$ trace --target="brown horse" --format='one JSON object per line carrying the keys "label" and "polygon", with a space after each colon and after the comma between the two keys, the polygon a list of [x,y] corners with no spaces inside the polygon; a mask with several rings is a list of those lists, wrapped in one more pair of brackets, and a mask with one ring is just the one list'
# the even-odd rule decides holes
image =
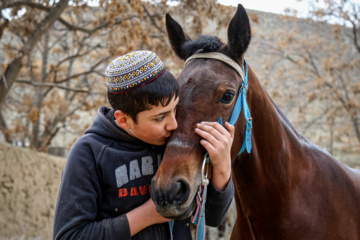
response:
{"label": "brown horse", "polygon": [[[235,186],[235,198],[237,210],[237,219],[232,231],[232,239],[264,239],[268,240],[295,239],[317,240],[322,239],[360,239],[360,173],[336,160],[324,150],[306,139],[296,131],[284,115],[272,101],[260,83],[252,69],[248,65],[248,82],[247,101],[252,118],[251,149],[250,154],[246,151],[238,155],[244,139],[245,123],[243,111],[235,124],[235,137],[231,152],[232,156],[232,176]],[[169,141],[160,167],[152,182],[152,197],[159,212],[165,217],[179,219],[188,217],[193,211],[196,204],[195,197],[200,183],[202,162],[205,151],[199,144],[199,137],[194,131],[196,123],[203,121],[215,121],[220,117],[226,121],[230,118],[243,80],[234,68],[220,60],[204,58],[196,58],[188,62],[178,78],[181,87],[179,108],[177,113],[178,127]],[[167,15],[166,24],[171,45],[178,56],[185,60],[194,54],[208,52],[218,52],[229,57],[240,66],[244,66],[244,54],[250,42],[251,36],[249,20],[245,10],[240,4],[228,28],[228,44],[223,44],[217,37],[203,36],[193,42],[177,22]]]}

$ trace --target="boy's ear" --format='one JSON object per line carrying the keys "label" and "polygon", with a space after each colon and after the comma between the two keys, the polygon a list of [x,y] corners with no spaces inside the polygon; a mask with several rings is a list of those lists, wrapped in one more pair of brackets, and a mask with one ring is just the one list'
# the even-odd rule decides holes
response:
{"label": "boy's ear", "polygon": [[129,130],[130,128],[129,121],[128,121],[130,117],[130,116],[127,115],[127,114],[120,110],[116,110],[114,114],[116,121],[119,126],[125,130]]}

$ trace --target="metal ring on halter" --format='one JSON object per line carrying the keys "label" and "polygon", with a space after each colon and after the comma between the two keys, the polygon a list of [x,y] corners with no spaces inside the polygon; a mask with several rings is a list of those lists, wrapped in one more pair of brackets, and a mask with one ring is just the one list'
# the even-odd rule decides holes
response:
{"label": "metal ring on halter", "polygon": [[208,185],[209,183],[209,179],[207,178],[209,167],[206,168],[206,174],[205,172],[205,168],[207,161],[209,158],[208,153],[206,153],[204,157],[202,166],[201,179],[201,183],[204,187],[204,185]]}

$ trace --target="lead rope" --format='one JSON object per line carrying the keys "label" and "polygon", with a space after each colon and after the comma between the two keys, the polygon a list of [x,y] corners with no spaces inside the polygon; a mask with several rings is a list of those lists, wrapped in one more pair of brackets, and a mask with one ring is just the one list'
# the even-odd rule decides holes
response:
{"label": "lead rope", "polygon": [[[196,197],[197,205],[196,211],[193,218],[192,222],[193,224],[197,224],[196,233],[196,239],[198,240],[202,239],[204,240],[205,238],[206,231],[205,216],[205,207],[207,192],[207,187],[209,183],[209,179],[207,178],[209,167],[208,168],[208,163],[210,163],[210,159],[208,153],[206,153],[203,160],[201,178],[201,183]],[[171,240],[173,240],[173,234],[172,229],[173,231],[174,220],[171,220],[169,223]],[[219,119],[221,122],[221,118],[219,118]],[[205,170],[206,167],[206,172]]]}
{"label": "lead rope", "polygon": [[[202,167],[201,176],[201,183],[198,190],[196,199],[197,203],[197,207],[192,222],[193,224],[197,224],[196,233],[196,239],[198,240],[205,239],[206,233],[205,212],[205,207],[207,196],[207,187],[209,183],[208,175],[210,159],[208,154],[207,152],[204,156]],[[220,118],[219,117],[218,121],[222,126],[222,119]]]}
{"label": "lead rope", "polygon": [[[241,112],[242,108],[244,109],[244,115],[246,122],[245,127],[244,140],[242,146],[238,155],[242,153],[246,149],[249,154],[252,148],[251,139],[252,120],[249,108],[246,99],[246,95],[248,88],[248,67],[245,58],[243,69],[234,61],[230,58],[223,54],[216,52],[212,52],[210,53],[201,53],[193,55],[186,60],[185,65],[191,60],[195,58],[207,58],[216,59],[226,63],[230,66],[237,71],[243,80],[241,86],[239,90],[239,95],[236,102],[231,116],[229,122],[232,126],[235,124]],[[201,183],[196,197],[197,205],[196,211],[193,219],[191,223],[197,224],[196,235],[196,240],[204,240],[206,232],[205,221],[205,207],[207,192],[207,187],[209,183],[209,179],[207,177],[209,167],[206,167],[210,162],[210,159],[208,153],[206,153],[203,160],[201,176]],[[169,222],[171,240],[173,240],[173,235],[172,231],[174,223],[174,219]],[[255,240],[254,236],[249,219],[248,220],[249,225],[253,237]],[[218,117],[218,123],[222,125],[222,119]],[[207,171],[205,173],[205,166]]]}
{"label": "lead rope", "polygon": [[[196,235],[196,239],[198,240],[205,239],[206,233],[205,212],[205,205],[207,197],[207,187],[209,183],[209,179],[207,178],[209,169],[208,165],[210,162],[209,154],[207,152],[204,156],[202,167],[201,176],[201,184],[200,184],[196,199],[197,201],[197,208],[193,218],[192,223],[197,224]],[[223,125],[221,116],[219,117],[217,122],[221,125]]]}
{"label": "lead rope", "polygon": [[173,230],[174,220],[172,220],[169,222],[170,234],[170,239],[173,240]]}

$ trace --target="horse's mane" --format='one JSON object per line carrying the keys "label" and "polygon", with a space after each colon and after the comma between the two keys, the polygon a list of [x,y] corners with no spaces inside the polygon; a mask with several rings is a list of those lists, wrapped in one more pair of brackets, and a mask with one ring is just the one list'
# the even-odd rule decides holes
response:
{"label": "horse's mane", "polygon": [[215,36],[200,35],[198,39],[191,41],[186,42],[182,47],[182,49],[186,54],[188,56],[192,55],[192,54],[201,49],[203,53],[204,52],[213,52],[217,51],[221,48],[223,44],[219,38]]}

